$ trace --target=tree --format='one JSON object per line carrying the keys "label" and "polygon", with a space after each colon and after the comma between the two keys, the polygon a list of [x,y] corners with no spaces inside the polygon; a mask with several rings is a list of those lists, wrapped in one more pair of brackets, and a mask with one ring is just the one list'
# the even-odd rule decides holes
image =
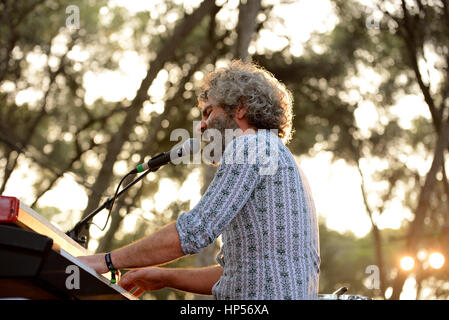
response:
{"label": "tree", "polygon": [[[287,51],[273,53],[270,60],[265,54],[256,59],[289,85],[294,94],[297,108],[295,112],[295,126],[297,136],[311,138],[292,141],[292,146],[298,153],[310,151],[314,145],[321,144],[323,149],[331,151],[336,158],[341,158],[358,168],[362,179],[361,190],[364,197],[366,210],[371,220],[377,263],[381,271],[381,290],[379,294],[382,298],[390,285],[393,289],[392,299],[398,299],[407,274],[397,269],[397,265],[384,266],[385,245],[376,222],[391,203],[398,200],[398,190],[407,186],[402,204],[415,214],[404,249],[414,255],[428,238],[426,234],[440,228],[442,221],[447,221],[443,199],[447,199],[447,181],[443,158],[447,143],[445,112],[447,105],[447,2],[427,4],[417,1],[413,9],[404,1],[395,4],[377,0],[373,9],[354,2],[333,1],[340,22],[328,36],[319,35],[319,40],[311,38],[310,42],[325,44],[324,52],[318,54],[311,48],[306,48],[300,57],[292,57]],[[393,115],[390,110],[404,94],[417,94],[422,96],[429,109],[431,121],[421,118],[417,119],[410,129],[401,127],[398,118]],[[387,185],[373,200],[369,195],[367,177],[361,164],[375,158],[386,160],[389,166],[386,170],[381,169],[370,179]],[[366,135],[358,127],[354,114],[366,102],[370,103],[383,118]],[[398,151],[408,155],[422,154],[422,146],[425,150],[425,157],[433,153],[433,162],[426,176],[422,177],[416,168],[406,166]],[[381,80],[375,84],[375,89],[362,91],[359,87],[350,85],[350,79],[356,77],[362,81],[367,70],[372,70],[381,75]],[[439,58],[439,64],[427,63],[427,67],[433,67],[440,71],[441,80],[432,84],[420,64],[428,62],[426,56],[435,53]],[[379,9],[384,15],[377,26],[370,23],[373,13]],[[358,90],[355,99],[350,99],[351,91]],[[391,279],[393,270],[398,271],[395,280]],[[389,3],[390,12],[385,9]]]}

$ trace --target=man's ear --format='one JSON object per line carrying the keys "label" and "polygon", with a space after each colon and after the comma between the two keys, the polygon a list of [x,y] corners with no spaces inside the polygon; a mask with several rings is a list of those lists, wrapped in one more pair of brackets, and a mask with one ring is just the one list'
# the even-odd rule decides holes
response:
{"label": "man's ear", "polygon": [[239,107],[236,111],[236,118],[240,120],[244,118],[246,114],[247,108],[246,106],[242,107]]}
{"label": "man's ear", "polygon": [[237,108],[235,117],[240,120],[244,118],[246,114],[247,108],[246,102],[246,97],[242,96],[239,100],[240,100],[240,106]]}

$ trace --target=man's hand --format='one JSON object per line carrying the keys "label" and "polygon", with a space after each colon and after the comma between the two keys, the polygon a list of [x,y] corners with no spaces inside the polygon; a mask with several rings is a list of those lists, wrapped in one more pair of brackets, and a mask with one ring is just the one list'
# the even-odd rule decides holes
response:
{"label": "man's hand", "polygon": [[223,272],[223,268],[218,265],[200,268],[189,268],[185,269],[179,268],[148,267],[140,269],[135,269],[125,273],[118,284],[128,291],[131,291],[137,288],[132,294],[138,297],[146,291],[158,290],[166,287],[192,293],[206,295],[211,295],[213,286],[219,279]]}
{"label": "man's hand", "polygon": [[109,271],[105,260],[105,254],[94,254],[96,255],[84,256],[78,256],[77,258],[100,274],[103,274],[108,272]]}
{"label": "man's hand", "polygon": [[146,291],[158,290],[166,287],[164,276],[166,270],[162,268],[152,267],[147,267],[147,268],[131,270],[124,274],[118,284],[126,290],[129,291],[133,290],[134,288],[138,289],[132,294],[137,297],[138,297]]}

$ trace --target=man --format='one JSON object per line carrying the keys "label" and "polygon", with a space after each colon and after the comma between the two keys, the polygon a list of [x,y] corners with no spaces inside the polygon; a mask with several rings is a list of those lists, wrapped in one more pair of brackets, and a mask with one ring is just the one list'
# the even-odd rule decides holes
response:
{"label": "man", "polygon": [[[168,225],[159,231],[130,245],[113,251],[108,258],[115,268],[137,268],[126,273],[118,284],[127,290],[137,288],[134,294],[138,296],[146,291],[168,287],[198,294],[211,294],[217,299],[317,299],[320,261],[317,220],[313,202],[305,179],[285,145],[291,137],[292,101],[290,92],[269,73],[253,64],[233,61],[228,68],[220,69],[206,76],[199,101],[202,112],[202,119],[199,128],[205,135],[209,129],[216,129],[225,138],[227,129],[239,129],[240,134],[232,140],[224,143],[225,149],[214,178],[201,200],[191,211],[181,214],[176,222]],[[221,236],[223,245],[217,257],[218,265],[203,268],[185,269],[162,268],[153,266],[164,264],[188,254],[195,254]],[[79,258],[100,273],[106,273],[108,269],[104,254],[97,254]]]}

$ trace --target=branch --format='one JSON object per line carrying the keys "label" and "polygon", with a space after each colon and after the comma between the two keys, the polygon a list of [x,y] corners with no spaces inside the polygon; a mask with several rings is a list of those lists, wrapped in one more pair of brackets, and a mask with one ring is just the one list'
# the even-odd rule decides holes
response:
{"label": "branch", "polygon": [[[170,112],[172,105],[182,97],[186,83],[190,81],[197,70],[199,70],[208,58],[213,60],[215,55],[217,54],[216,44],[224,40],[228,36],[230,31],[226,31],[223,35],[218,38],[216,38],[214,30],[211,29],[215,27],[215,17],[218,12],[218,6],[211,11],[211,21],[210,21],[206,44],[202,46],[198,50],[201,54],[198,58],[195,64],[191,66],[187,74],[181,80],[177,86],[178,88],[177,92],[165,103],[165,107],[163,113],[159,115],[151,123],[150,130],[145,140],[139,153],[139,163],[144,161],[145,156],[148,154],[153,154],[155,146],[154,142],[158,131],[161,127],[161,123]],[[119,218],[112,217],[111,226],[105,236],[100,240],[99,251],[104,251],[107,246],[110,239],[113,239],[118,227],[117,221]],[[123,204],[127,202],[131,204],[136,201],[129,201],[130,198],[139,199],[143,191],[143,185],[141,185],[136,194],[129,194],[122,198],[122,201],[118,203],[115,211],[118,211]],[[127,205],[127,212],[131,211],[131,205]]]}
{"label": "branch", "polygon": [[356,165],[361,178],[361,184],[360,186],[364,203],[366,209],[372,225],[372,234],[374,239],[376,260],[377,260],[377,265],[379,269],[379,273],[380,291],[383,295],[386,289],[384,273],[384,265],[382,249],[382,240],[380,232],[376,223],[373,218],[373,211],[368,202],[365,186],[366,185],[364,176],[360,166],[360,156],[357,154],[355,159]]}
{"label": "branch", "polygon": [[85,150],[82,149],[77,137],[75,141],[76,147],[77,152],[74,157],[71,158],[65,167],[60,170],[51,180],[45,189],[41,190],[36,196],[34,202],[30,205],[33,209],[37,203],[42,196],[47,192],[53,188],[53,187],[60,178],[63,177],[66,172],[70,172],[73,167],[74,163],[81,158],[83,154],[97,146],[93,139],[90,140],[88,146]]}
{"label": "branch", "polygon": [[[19,155],[22,154],[43,168],[48,170],[52,175],[58,175],[58,173],[61,170],[50,165],[53,159],[49,159],[46,155],[41,153],[37,150],[31,151],[24,149],[18,146],[7,137],[1,133],[1,127],[0,129],[0,141],[6,144],[10,148],[18,153]],[[81,185],[87,189],[93,191],[91,186],[85,183],[84,180],[73,174],[73,177],[77,183]],[[33,154],[38,152],[38,155]]]}
{"label": "branch", "polygon": [[[14,27],[18,26],[36,7],[45,2],[45,0],[38,0],[34,2],[29,6],[29,7],[24,10],[23,10],[21,15],[19,15],[18,19],[11,24]],[[15,0],[14,3],[17,4],[18,2],[19,1]]]}
{"label": "branch", "polygon": [[414,72],[420,88],[423,94],[425,100],[429,108],[435,128],[439,131],[440,129],[442,119],[439,116],[439,112],[438,112],[433,99],[430,93],[429,87],[425,84],[420,73],[417,58],[417,51],[416,53],[417,46],[414,31],[415,30],[411,24],[410,19],[409,13],[406,7],[406,4],[404,0],[401,1],[404,17],[404,21],[403,25],[405,28],[405,35],[403,39],[408,49],[409,59],[410,57],[411,66]]}
{"label": "branch", "polygon": [[443,8],[445,20],[446,26],[448,30],[447,31],[449,34],[449,5],[447,0],[441,0],[442,4],[443,4]]}
{"label": "branch", "polygon": [[[28,129],[28,131],[25,135],[23,142],[25,146],[34,134],[37,127],[39,123],[42,119],[47,113],[47,102],[57,76],[62,72],[65,66],[65,60],[67,55],[73,47],[76,41],[77,37],[72,37],[72,39],[68,46],[67,50],[61,58],[59,68],[53,72],[47,63],[47,70],[49,74],[49,79],[50,79],[48,87],[41,102],[40,111],[38,115],[32,122]],[[50,49],[52,46],[50,41],[50,43]],[[50,53],[47,55],[50,56]]]}
{"label": "branch", "polygon": [[448,147],[449,135],[449,120],[447,120],[442,127],[435,147],[434,156],[431,167],[426,177],[425,182],[420,195],[415,215],[415,219],[413,220],[409,236],[408,246],[411,250],[415,250],[417,245],[419,236],[427,209],[432,191],[436,181],[436,175],[444,163],[444,150]]}
{"label": "branch", "polygon": [[[378,2],[376,5],[377,9],[397,23],[399,27],[398,33],[404,42],[407,48],[407,52],[409,56],[411,67],[415,74],[419,86],[423,94],[426,103],[432,116],[432,121],[438,132],[440,130],[441,120],[441,112],[439,112],[430,93],[429,87],[424,82],[420,73],[417,58],[417,46],[414,31],[417,27],[412,25],[412,21],[410,19],[410,15],[407,9],[405,1],[401,0],[401,6],[403,13],[403,18],[401,19],[395,16],[389,12],[381,8]],[[420,9],[423,4],[419,4]]]}
{"label": "branch", "polygon": [[[51,91],[57,75],[61,73],[64,68],[64,61],[68,53],[74,45],[77,37],[73,37],[70,43],[66,52],[61,58],[60,65],[56,71],[52,72],[50,67],[47,63],[47,70],[49,74],[49,84],[41,103],[40,110],[37,116],[32,120],[25,133],[19,140],[22,148],[25,148],[29,143],[37,128],[39,123],[44,117],[47,113],[47,101]],[[8,157],[7,163],[5,167],[2,184],[1,183],[0,190],[3,192],[10,177],[17,163],[19,152],[15,157],[13,156],[12,158]],[[50,50],[52,48],[51,41],[49,46]],[[47,56],[50,56],[50,52],[48,52]]]}
{"label": "branch", "polygon": [[252,0],[245,3],[241,1],[239,7],[239,14],[237,28],[237,38],[234,53],[234,58],[239,58],[245,61],[248,59],[248,48],[252,38],[253,34],[256,29],[257,16],[261,8],[261,0]]}
{"label": "branch", "polygon": [[117,105],[113,110],[109,112],[105,115],[97,117],[91,117],[90,113],[86,112],[88,113],[89,120],[79,128],[77,130],[75,134],[76,135],[80,134],[80,133],[96,124],[97,123],[105,123],[108,119],[114,115],[119,113],[126,112],[127,108],[122,106],[118,103]]}
{"label": "branch", "polygon": [[449,200],[449,184],[447,175],[445,167],[445,165],[443,162],[442,167],[443,181],[443,185],[446,196],[446,202],[448,202]]}
{"label": "branch", "polygon": [[[25,10],[23,12],[16,21],[12,21],[12,12],[8,10],[8,6],[9,2],[5,1],[4,4],[4,8],[2,16],[2,22],[7,22],[4,24],[7,24],[9,29],[9,34],[7,43],[5,47],[5,60],[1,62],[0,69],[0,82],[3,80],[7,73],[11,56],[11,53],[14,47],[20,36],[17,33],[15,29],[38,5],[42,4],[46,0],[39,0],[34,2]],[[16,6],[19,1],[13,1],[13,5]]]}
{"label": "branch", "polygon": [[[106,155],[93,187],[97,193],[102,194],[107,188],[111,179],[111,172],[114,164],[121,150],[123,145],[128,138],[130,133],[133,129],[143,103],[148,97],[148,89],[160,70],[164,67],[165,63],[172,59],[176,50],[184,40],[202,20],[208,14],[215,8],[215,0],[204,0],[201,4],[192,14],[185,17],[175,28],[171,37],[165,41],[163,45],[157,53],[156,59],[152,61],[145,77],[142,81],[135,97],[128,108],[126,116],[119,130],[112,138],[107,147]],[[83,216],[92,211],[98,204],[101,198],[97,196],[91,196]]]}

